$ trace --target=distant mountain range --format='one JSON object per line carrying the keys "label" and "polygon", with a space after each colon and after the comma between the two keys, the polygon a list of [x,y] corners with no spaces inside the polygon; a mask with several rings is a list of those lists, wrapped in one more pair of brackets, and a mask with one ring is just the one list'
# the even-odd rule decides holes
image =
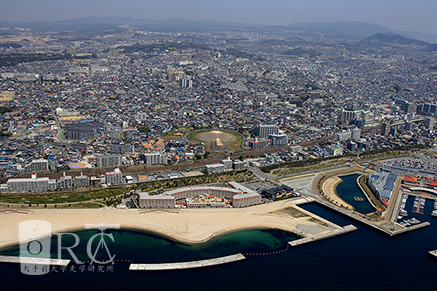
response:
{"label": "distant mountain range", "polygon": [[428,46],[431,45],[427,42],[422,41],[410,38],[407,38],[397,34],[391,33],[377,33],[361,40],[362,43],[375,44],[392,44],[411,45],[424,46]]}
{"label": "distant mountain range", "polygon": [[342,21],[340,22],[321,23],[307,22],[301,23],[297,23],[290,25],[291,29],[313,32],[325,34],[340,35],[348,35],[360,38],[367,37],[376,33],[395,33],[395,31],[385,27],[373,24],[361,22]]}
{"label": "distant mountain range", "polygon": [[344,38],[347,39],[360,39],[372,36],[378,33],[383,34],[395,34],[407,38],[412,38],[432,43],[437,43],[437,35],[429,34],[419,32],[407,31],[409,32],[398,31],[382,26],[363,22],[345,21],[339,21],[341,22],[319,23],[308,22],[302,23],[297,23],[290,25],[291,29],[315,33],[319,33],[340,39]]}
{"label": "distant mountain range", "polygon": [[[212,30],[219,28],[234,29],[247,29],[267,31],[266,30],[289,32],[290,29],[298,34],[307,34],[327,38],[343,40],[358,40],[370,37],[378,33],[383,34],[395,34],[408,39],[416,39],[433,43],[437,43],[437,35],[427,34],[419,32],[402,32],[393,30],[383,26],[363,22],[343,21],[339,22],[321,23],[308,22],[292,24],[288,26],[273,26],[254,24],[249,24],[230,22],[222,22],[199,20],[191,20],[175,19],[159,20],[141,19],[129,17],[88,17],[70,20],[48,21],[44,21],[24,23],[10,23],[0,22],[0,26],[6,26],[10,27],[17,26],[25,27],[40,31],[69,31],[84,32],[84,30],[95,31],[117,30],[123,25],[135,26],[157,31],[180,32],[192,32]],[[398,38],[399,43],[405,41]]]}

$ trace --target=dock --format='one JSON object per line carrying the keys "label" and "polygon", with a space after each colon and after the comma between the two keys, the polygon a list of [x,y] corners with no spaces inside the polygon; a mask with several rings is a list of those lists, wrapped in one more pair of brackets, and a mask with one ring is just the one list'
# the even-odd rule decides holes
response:
{"label": "dock", "polygon": [[212,266],[219,265],[240,261],[246,258],[240,253],[233,255],[211,259],[202,260],[185,262],[169,263],[147,264],[131,264],[129,268],[130,271],[151,271],[172,270],[180,270],[185,269],[200,268]]}
{"label": "dock", "polygon": [[289,245],[293,247],[301,245],[326,239],[344,234],[357,230],[357,228],[353,225],[348,225],[340,229],[337,229],[326,234],[318,235],[317,236],[304,238],[288,242]]}
{"label": "dock", "polygon": [[39,258],[28,257],[10,256],[0,256],[0,263],[15,263],[20,264],[18,263],[26,264],[47,265],[63,267],[67,267],[71,260],[61,259]]}

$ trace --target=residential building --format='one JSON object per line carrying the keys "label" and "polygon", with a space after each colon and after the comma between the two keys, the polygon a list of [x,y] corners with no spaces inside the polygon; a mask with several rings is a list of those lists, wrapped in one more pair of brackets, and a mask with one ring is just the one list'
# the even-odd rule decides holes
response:
{"label": "residential building", "polygon": [[210,175],[211,174],[216,174],[225,172],[226,167],[225,165],[220,163],[221,164],[213,164],[207,165],[205,166],[205,170],[206,174]]}
{"label": "residential building", "polygon": [[122,173],[119,168],[115,168],[113,172],[109,172],[105,173],[105,180],[107,185],[112,185],[110,186],[116,185],[120,185],[123,183],[122,174]]}
{"label": "residential building", "polygon": [[274,134],[278,134],[279,132],[279,127],[276,125],[255,125],[251,132],[257,137],[264,138],[270,137],[269,136],[269,135]]}
{"label": "residential building", "polygon": [[147,153],[143,154],[143,159],[145,164],[148,165],[163,164],[167,164],[168,155],[164,152],[150,152],[152,153]]}
{"label": "residential building", "polygon": [[269,139],[272,141],[272,146],[280,146],[287,145],[288,143],[288,136],[285,134],[270,134],[268,138]]}
{"label": "residential building", "polygon": [[96,167],[100,168],[101,167],[118,167],[122,165],[122,156],[120,155],[96,155]]}
{"label": "residential building", "polygon": [[134,154],[134,146],[129,144],[112,144],[110,147],[110,152],[114,154],[129,155]]}
{"label": "residential building", "polygon": [[28,172],[49,171],[48,170],[48,160],[44,159],[36,159],[38,160],[34,160],[29,164],[25,167],[25,171]]}
{"label": "residential building", "polygon": [[50,179],[47,177],[37,178],[36,174],[31,176],[31,178],[25,178],[9,179],[6,185],[2,185],[1,192],[8,193],[19,193],[38,192],[55,191],[57,185],[55,179]]}

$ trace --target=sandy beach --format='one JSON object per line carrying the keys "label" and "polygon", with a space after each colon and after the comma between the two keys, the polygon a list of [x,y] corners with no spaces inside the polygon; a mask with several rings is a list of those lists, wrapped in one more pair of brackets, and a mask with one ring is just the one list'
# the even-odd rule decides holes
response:
{"label": "sandy beach", "polygon": [[123,228],[130,228],[153,231],[186,243],[203,243],[216,236],[232,231],[250,228],[271,228],[280,229],[296,233],[302,236],[308,237],[329,232],[340,227],[328,221],[298,207],[290,200],[284,200],[241,209],[232,208],[212,209],[86,209],[39,209],[29,210],[27,214],[4,212],[0,214],[0,248],[18,243],[19,222],[30,220],[44,220],[52,223],[52,233],[84,229],[86,224],[118,224]]}
{"label": "sandy beach", "polygon": [[340,177],[335,176],[335,177],[330,178],[324,183],[323,188],[324,193],[335,203],[339,205],[343,205],[351,210],[354,209],[351,205],[347,203],[339,197],[335,190],[337,185],[342,181]]}

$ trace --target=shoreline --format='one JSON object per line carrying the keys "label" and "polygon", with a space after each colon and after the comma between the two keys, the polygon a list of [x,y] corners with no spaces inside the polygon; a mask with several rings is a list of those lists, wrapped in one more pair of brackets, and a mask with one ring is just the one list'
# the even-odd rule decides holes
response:
{"label": "shoreline", "polygon": [[[120,229],[129,229],[137,231],[151,232],[185,244],[204,244],[227,233],[250,229],[277,229],[290,232],[302,237],[310,237],[332,231],[341,227],[330,222],[328,227],[322,227],[326,220],[311,213],[309,214],[294,204],[292,200],[268,203],[241,209],[171,209],[175,212],[166,212],[166,210],[143,213],[139,210],[101,209],[74,210],[64,209],[53,210],[49,209],[35,209],[26,214],[0,214],[0,249],[4,249],[19,243],[18,236],[18,225],[21,221],[32,220],[44,220],[51,223],[51,233],[86,230],[85,224],[101,224],[120,225]],[[306,213],[306,216],[297,218],[285,213],[278,215],[274,213],[290,207],[294,208],[298,211]],[[314,229],[319,229],[313,234]]]}
{"label": "shoreline", "polygon": [[342,204],[347,208],[351,210],[355,210],[355,208],[351,205],[346,202],[342,199],[341,199],[336,190],[337,185],[342,182],[342,180],[339,176],[335,176],[330,178],[323,183],[322,189],[325,194],[331,199],[332,199],[334,204],[338,204],[338,206],[342,205]]}

